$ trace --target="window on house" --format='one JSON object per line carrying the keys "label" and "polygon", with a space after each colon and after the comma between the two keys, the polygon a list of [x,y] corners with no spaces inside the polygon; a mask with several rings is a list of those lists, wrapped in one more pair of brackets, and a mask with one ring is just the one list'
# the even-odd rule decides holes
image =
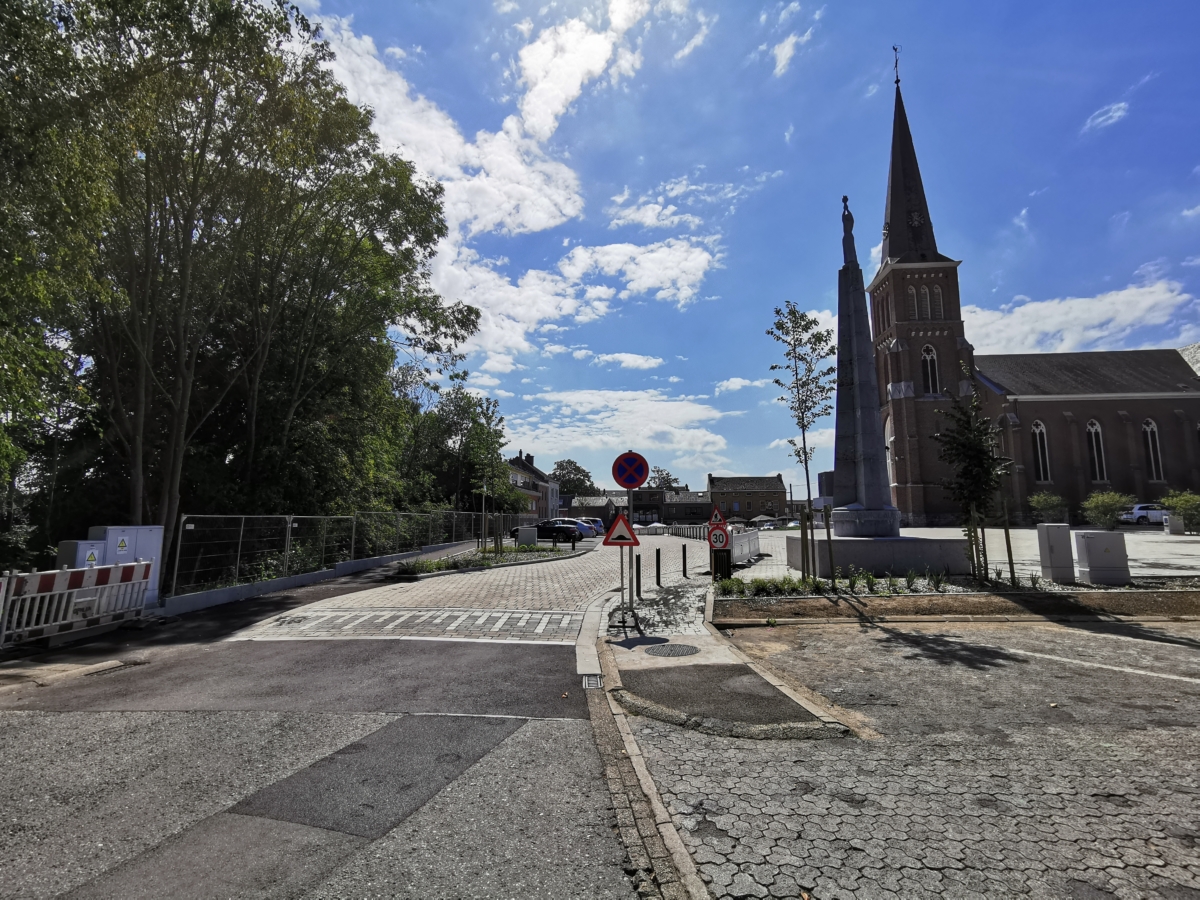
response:
{"label": "window on house", "polygon": [[726,510],[726,501],[722,500],[721,502],[720,500],[720,510],[723,512],[727,511]]}
{"label": "window on house", "polygon": [[921,352],[921,361],[923,388],[925,395],[937,395],[940,391],[938,378],[936,350],[930,345],[926,345]]}
{"label": "window on house", "polygon": [[1142,426],[1147,469],[1151,481],[1164,481],[1160,449],[1158,427],[1152,419],[1146,419]]}
{"label": "window on house", "polygon": [[769,500],[767,501],[766,502],[766,509],[769,510],[773,510],[774,508],[774,501]]}
{"label": "window on house", "polygon": [[933,318],[938,320],[945,319],[945,314],[942,289],[937,285],[933,285]]}
{"label": "window on house", "polygon": [[1047,432],[1043,422],[1035,421],[1031,429],[1033,448],[1033,454],[1035,481],[1040,482],[1050,482],[1051,478],[1048,449]]}
{"label": "window on house", "polygon": [[753,501],[748,501],[747,504],[747,510],[748,512],[753,511]]}
{"label": "window on house", "polygon": [[1095,420],[1091,420],[1086,425],[1089,460],[1090,477],[1093,482],[1107,482],[1106,463],[1103,446],[1101,425]]}
{"label": "window on house", "polygon": [[917,309],[917,296],[915,287],[910,284],[907,288],[907,307],[908,319],[915,320],[918,318]]}
{"label": "window on house", "polygon": [[930,294],[928,286],[922,285],[919,290],[920,298],[920,319],[931,319],[931,309]]}
{"label": "window on house", "polygon": [[736,500],[733,504],[733,510],[736,512],[740,511],[740,502]]}

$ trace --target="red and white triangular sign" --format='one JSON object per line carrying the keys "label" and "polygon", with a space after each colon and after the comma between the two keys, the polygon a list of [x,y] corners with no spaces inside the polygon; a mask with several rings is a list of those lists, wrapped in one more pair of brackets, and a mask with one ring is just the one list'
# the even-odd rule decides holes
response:
{"label": "red and white triangular sign", "polygon": [[620,514],[607,533],[603,542],[603,546],[640,546],[640,543],[624,514]]}
{"label": "red and white triangular sign", "polygon": [[714,505],[713,510],[708,523],[711,526],[725,526],[725,520],[717,506]]}

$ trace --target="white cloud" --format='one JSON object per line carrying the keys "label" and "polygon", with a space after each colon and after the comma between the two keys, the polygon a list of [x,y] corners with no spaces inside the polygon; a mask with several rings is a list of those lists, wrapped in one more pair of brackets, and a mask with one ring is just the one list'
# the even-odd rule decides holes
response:
{"label": "white cloud", "polygon": [[800,11],[801,8],[799,3],[794,0],[781,10],[778,20],[778,25],[782,26],[787,20]]}
{"label": "white cloud", "polygon": [[1200,266],[1200,255],[1189,257],[1181,261],[1181,265],[1187,267],[1195,267]]}
{"label": "white cloud", "polygon": [[703,218],[693,212],[681,212],[677,203],[697,212],[706,207],[718,207],[726,214],[733,214],[742,198],[763,188],[768,181],[781,175],[781,171],[759,173],[750,180],[739,183],[732,182],[694,183],[686,175],[660,183],[654,190],[643,194],[630,205],[626,205],[632,195],[627,185],[620,194],[612,197],[613,204],[605,211],[610,217],[610,229],[626,225],[638,225],[644,228],[675,228],[681,226],[693,229],[705,223]]}
{"label": "white cloud", "polygon": [[1088,117],[1082,129],[1083,132],[1109,127],[1122,119],[1127,115],[1129,108],[1129,103],[1125,101],[1118,101],[1101,108]]}
{"label": "white cloud", "polygon": [[470,381],[474,384],[483,387],[493,387],[501,383],[499,379],[493,376],[474,371],[470,376]]}
{"label": "white cloud", "polygon": [[520,6],[513,0],[498,0],[494,5],[498,14],[506,14],[517,10]]}
{"label": "white cloud", "polygon": [[796,49],[797,44],[803,45],[809,41],[813,34],[813,28],[810,27],[804,35],[800,36],[795,33],[791,34],[781,42],[771,49],[775,59],[774,76],[780,77],[787,72]]}
{"label": "white cloud", "polygon": [[864,99],[869,98],[873,96],[879,91],[879,86],[876,82],[868,86],[866,90],[864,95]]}
{"label": "white cloud", "polygon": [[[810,448],[833,447],[835,443],[835,428],[828,427],[810,431],[807,436],[807,444]],[[792,449],[787,439],[775,439],[768,444],[768,449]],[[799,443],[802,437],[798,434],[793,439]]]}
{"label": "white cloud", "polygon": [[609,226],[611,230],[624,225],[639,225],[644,228],[673,228],[683,225],[692,229],[704,223],[698,216],[685,213],[679,213],[674,205],[665,206],[658,202],[647,202],[628,207],[615,206],[606,211],[612,216]]}
{"label": "white cloud", "polygon": [[719,257],[698,242],[673,238],[656,244],[641,246],[627,243],[575,248],[559,262],[560,272],[570,281],[578,281],[592,273],[621,277],[627,283],[621,297],[652,292],[657,299],[677,302],[681,307],[694,299],[706,273],[719,264]]}
{"label": "white cloud", "polygon": [[542,356],[553,356],[559,354],[568,352],[569,348],[563,345],[550,343],[545,345],[542,349]]}
{"label": "white cloud", "polygon": [[872,272],[879,269],[882,259],[882,240],[878,244],[870,248],[870,264]]}
{"label": "white cloud", "polygon": [[697,11],[697,19],[700,25],[700,29],[674,56],[675,60],[682,60],[703,44],[712,27],[717,21],[719,17],[714,14],[710,19],[701,11]]}
{"label": "white cloud", "polygon": [[1029,232],[1028,215],[1028,207],[1022,209],[1018,215],[1012,220],[1014,225],[1025,232]]}
{"label": "white cloud", "polygon": [[975,343],[977,353],[1065,352],[1122,348],[1130,335],[1142,327],[1167,325],[1185,308],[1194,315],[1193,298],[1178,281],[1160,280],[1152,283],[1133,285],[1093,297],[1056,299],[1013,303],[998,310],[982,309],[973,305],[964,306],[962,311],[967,333]]}
{"label": "white cloud", "polygon": [[1170,264],[1165,257],[1161,257],[1145,263],[1138,267],[1134,274],[1144,283],[1156,282],[1162,280],[1170,268]]}
{"label": "white cloud", "polygon": [[795,131],[794,124],[790,124],[784,133],[785,143],[789,145],[793,136]]}
{"label": "white cloud", "polygon": [[573,358],[581,360],[593,356],[593,352],[587,349],[574,350],[572,354]]}
{"label": "white cloud", "polygon": [[534,26],[532,20],[527,18],[513,26],[522,34],[524,38],[528,39],[532,32]]}
{"label": "white cloud", "polygon": [[718,382],[715,387],[714,394],[718,395],[722,393],[737,391],[747,387],[762,387],[772,383],[771,379],[767,378],[753,380],[745,379],[738,376]]}
{"label": "white cloud", "polygon": [[1183,210],[1182,215],[1188,218],[1192,218],[1200,216],[1200,205],[1196,205],[1198,206],[1192,208]]}
{"label": "white cloud", "polygon": [[669,383],[680,383],[683,379],[678,376],[671,376],[667,379]]}
{"label": "white cloud", "polygon": [[496,389],[491,392],[495,396],[503,398],[511,398],[515,396],[515,393],[505,390],[500,389]]}
{"label": "white cloud", "polygon": [[656,389],[641,391],[584,390],[540,393],[529,398],[542,403],[534,412],[510,417],[506,424],[509,441],[540,454],[558,454],[575,448],[624,450],[631,446],[676,454],[671,465],[717,466],[728,461],[722,454],[727,440],[704,426],[727,415],[693,397],[672,397]]}
{"label": "white cloud", "polygon": [[622,353],[598,354],[593,360],[593,364],[609,364],[614,363],[619,364],[621,368],[638,369],[649,369],[656,368],[664,364],[663,358],[620,352]]}

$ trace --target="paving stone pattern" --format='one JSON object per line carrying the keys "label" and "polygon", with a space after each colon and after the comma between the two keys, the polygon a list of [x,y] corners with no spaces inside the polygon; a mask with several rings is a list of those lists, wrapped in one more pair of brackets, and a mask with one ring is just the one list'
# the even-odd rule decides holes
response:
{"label": "paving stone pattern", "polygon": [[[575,641],[582,623],[582,612],[595,600],[621,583],[616,549],[602,547],[574,558],[435,577],[412,583],[391,584],[330,598],[308,607],[267,619],[239,633],[234,639],[278,640],[320,638],[446,637],[509,640]],[[663,592],[676,598],[702,596],[709,582],[696,568],[707,568],[705,544],[672,536],[642,537],[643,593],[652,604],[659,593],[654,583],[654,551],[661,549]],[[691,579],[682,578],[682,546],[687,543]],[[691,625],[698,627],[694,601],[685,604]]]}
{"label": "paving stone pattern", "polygon": [[808,627],[739,633],[738,644],[777,671],[832,698],[880,735],[877,739],[818,742],[752,741],[709,736],[646,719],[629,718],[647,763],[702,876],[718,898],[811,896],[819,899],[883,897],[1199,898],[1200,889],[1200,685],[1031,657],[1020,650],[1194,678],[1200,677],[1200,627],[1178,624],[1157,629],[972,626],[956,629],[943,625],[927,629]]}

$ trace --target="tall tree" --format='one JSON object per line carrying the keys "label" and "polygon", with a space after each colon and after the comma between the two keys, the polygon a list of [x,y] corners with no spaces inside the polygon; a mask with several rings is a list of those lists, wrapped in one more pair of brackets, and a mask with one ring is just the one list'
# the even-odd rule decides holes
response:
{"label": "tall tree", "polygon": [[600,490],[594,483],[590,472],[574,460],[568,458],[556,461],[550,473],[550,479],[559,484],[560,493],[575,496],[593,496],[599,494]]}
{"label": "tall tree", "polygon": [[679,485],[680,481],[667,470],[663,467],[653,466],[648,481],[649,486],[664,490],[669,490]]}
{"label": "tall tree", "polygon": [[784,307],[775,309],[775,323],[765,333],[783,345],[785,363],[771,365],[770,371],[784,373],[772,380],[784,393],[778,399],[786,405],[800,433],[799,439],[788,438],[793,456],[804,469],[808,503],[812,503],[810,467],[815,448],[808,445],[808,433],[818,421],[833,412],[832,398],[834,391],[836,366],[824,366],[824,362],[837,353],[833,330],[820,329],[818,320],[799,309],[793,301],[786,301]]}

